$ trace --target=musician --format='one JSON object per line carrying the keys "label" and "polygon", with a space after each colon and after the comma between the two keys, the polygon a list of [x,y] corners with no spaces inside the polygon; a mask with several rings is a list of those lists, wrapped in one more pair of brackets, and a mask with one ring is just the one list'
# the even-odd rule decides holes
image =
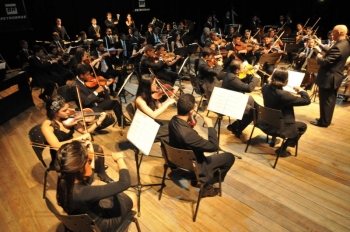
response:
{"label": "musician", "polygon": [[302,24],[300,23],[299,22],[296,26],[296,30],[297,29],[293,34],[293,36],[303,36],[307,33],[306,32],[304,29]]}
{"label": "musician", "polygon": [[[150,68],[155,72],[159,71],[165,63],[165,62],[162,57],[159,57],[159,59],[157,63],[154,62],[155,56],[155,50],[153,46],[149,44],[147,44],[144,49],[144,51],[141,59],[140,66],[141,75],[148,74],[150,74],[149,68]],[[171,83],[170,81],[169,85]]]}
{"label": "musician", "polygon": [[169,36],[170,36],[173,31],[173,30],[170,23],[167,23],[166,26],[165,30],[162,32],[165,34]]}
{"label": "musician", "polygon": [[206,26],[203,30],[203,32],[200,39],[201,44],[204,46],[204,44],[208,41],[210,41],[210,29],[207,27]]}
{"label": "musician", "polygon": [[116,37],[114,36],[112,36],[112,30],[109,28],[107,28],[105,32],[106,35],[103,38],[103,44],[107,49],[114,48],[115,48],[116,44],[117,40],[116,42]]}
{"label": "musician", "polygon": [[62,22],[60,18],[56,18],[56,26],[53,27],[53,31],[58,33],[60,39],[64,40],[62,41],[69,40],[70,40],[70,38],[64,26],[61,25]]}
{"label": "musician", "polygon": [[130,43],[130,40],[133,36],[133,28],[129,27],[128,30],[128,34],[126,36],[126,41],[127,39]]}
{"label": "musician", "polygon": [[[309,97],[306,91],[297,86],[294,87],[294,90],[301,96],[299,97],[294,95],[282,89],[282,87],[286,86],[288,82],[288,71],[283,68],[276,70],[273,74],[271,78],[271,83],[266,85],[262,87],[262,91],[264,102],[264,106],[270,108],[282,111],[283,121],[284,119],[284,125],[282,133],[287,139],[282,147],[279,148],[275,151],[277,155],[282,149],[280,157],[286,157],[292,155],[288,150],[287,152],[287,147],[294,147],[302,135],[306,132],[307,126],[304,122],[295,121],[294,106],[302,106],[309,105],[311,102]],[[260,122],[259,128],[263,128],[261,129],[272,134],[277,132],[275,128],[270,126],[265,125]]]}
{"label": "musician", "polygon": [[101,33],[100,35],[101,29],[99,25],[97,25],[97,20],[94,18],[92,18],[91,21],[92,25],[90,26],[88,30],[89,36],[91,38],[95,40],[93,41],[96,41],[101,38]]}
{"label": "musician", "polygon": [[52,61],[45,60],[45,55],[42,47],[38,46],[34,46],[33,49],[34,56],[30,57],[28,61],[30,65],[32,77],[33,77],[33,81],[40,86],[44,88],[44,90],[39,96],[39,98],[43,100],[45,103],[51,97],[55,87],[55,83],[59,80],[57,80],[52,76],[51,75],[50,70],[51,64],[56,62],[58,62],[54,60]]}
{"label": "musician", "polygon": [[62,54],[64,52],[65,48],[64,41],[61,39],[60,38],[59,33],[55,32],[54,31],[52,35],[53,41],[52,39],[51,44],[55,45],[57,48],[59,53]]}
{"label": "musician", "polygon": [[234,39],[233,38],[234,33],[235,35],[234,27],[231,26],[229,29],[228,33],[225,37],[225,39],[230,40]]}
{"label": "musician", "polygon": [[309,38],[306,43],[306,45],[304,48],[300,48],[298,51],[298,53],[294,59],[295,65],[295,70],[300,70],[306,61],[307,58],[316,58],[316,54],[318,54],[313,50],[316,45],[315,42],[315,40],[311,38]]}
{"label": "musician", "polygon": [[275,42],[275,41],[277,38],[278,40],[275,45],[278,44],[280,48],[284,45],[283,44],[282,40],[279,39],[278,38],[276,34],[276,33],[275,29],[271,28],[270,28],[267,33],[267,34],[264,35],[264,37],[268,36],[270,38],[270,42],[273,42],[271,43]]}
{"label": "musician", "polygon": [[279,29],[284,26],[291,26],[292,22],[291,17],[290,19],[290,15],[286,15],[286,19],[283,15],[280,15],[279,18],[279,20],[277,24],[278,25],[278,29]]}
{"label": "musician", "polygon": [[[101,56],[101,61],[94,66],[93,66],[97,75],[98,76],[102,76],[106,79],[114,79],[117,77],[121,78],[122,76],[121,72],[117,70],[114,69],[112,65],[112,61],[109,53],[105,51],[105,48],[102,42],[97,41],[96,44],[96,50],[92,51],[91,52],[91,56],[95,58],[100,58]],[[110,92],[110,96],[116,97],[116,93],[114,92],[113,85],[109,88]],[[120,79],[117,83],[116,90],[122,85],[123,81],[123,80]]]}
{"label": "musician", "polygon": [[218,80],[219,71],[223,70],[221,69],[215,69],[217,65],[217,64],[212,67],[208,66],[208,62],[212,61],[212,56],[213,52],[210,48],[204,47],[202,51],[202,55],[198,63],[198,75],[199,81],[206,94],[207,100],[209,100],[214,87],[221,87],[221,81]]}
{"label": "musician", "polygon": [[[230,63],[228,71],[225,76],[222,83],[222,88],[239,92],[244,93],[248,92],[249,93],[253,91],[260,81],[259,75],[254,75],[247,78],[249,83],[245,83],[237,76],[244,70],[242,62],[239,60],[234,60]],[[227,129],[234,133],[237,138],[239,138],[243,131],[253,120],[253,113],[252,109],[254,108],[254,100],[252,96],[249,96],[248,100],[242,120],[237,120],[233,123],[227,126]]]}
{"label": "musician", "polygon": [[225,13],[225,17],[222,18],[222,27],[225,28],[225,25],[232,24],[232,20],[230,11],[226,11]]}
{"label": "musician", "polygon": [[245,55],[247,52],[247,48],[245,43],[241,41],[242,35],[238,33],[235,33],[232,40],[232,43],[230,43],[226,46],[226,50],[228,51],[230,50],[234,51],[234,52],[239,59],[244,60],[245,60]]}
{"label": "musician", "polygon": [[[202,197],[209,197],[217,195],[218,191],[212,185],[218,182],[218,175],[214,175],[214,170],[220,167],[222,181],[224,181],[226,175],[232,166],[235,160],[233,154],[227,152],[208,156],[204,155],[204,152],[216,152],[219,148],[217,133],[213,126],[212,120],[208,117],[204,117],[204,121],[208,128],[208,140],[202,137],[192,128],[188,124],[196,110],[195,97],[190,94],[182,94],[177,103],[177,115],[173,116],[169,124],[169,140],[170,146],[180,149],[191,150],[193,151],[195,155],[200,178],[203,183],[205,183],[202,194]],[[191,181],[191,185],[195,186],[198,184]]]}
{"label": "musician", "polygon": [[350,54],[350,48],[349,43],[346,37],[348,30],[345,25],[336,25],[333,29],[332,33],[335,44],[328,50],[323,57],[321,53],[317,54],[317,59],[320,66],[317,77],[315,82],[319,87],[320,114],[320,118],[310,122],[313,125],[321,127],[326,127],[330,126],[332,120],[336,99],[337,91],[341,84],[343,79],[343,72],[346,61]]}
{"label": "musician", "polygon": [[136,28],[134,28],[133,31],[133,35],[130,39],[129,41],[131,45],[132,46],[137,45],[139,40],[139,36],[140,38],[141,36],[138,29]]}
{"label": "musician", "polygon": [[[108,94],[108,90],[113,82],[112,78],[108,79],[105,86],[97,85],[93,88],[88,88],[85,83],[91,79],[90,66],[83,64],[78,64],[76,72],[77,76],[73,81],[71,89],[75,101],[79,106],[78,96],[76,86],[78,86],[80,91],[81,101],[83,108],[90,108],[97,112],[102,112],[106,110],[113,110],[116,116],[119,126],[122,126],[122,115],[123,115],[121,106],[118,100],[112,100]],[[126,122],[125,117],[123,117],[123,126],[129,126],[130,124]],[[114,120],[108,122],[108,126],[114,123]]]}
{"label": "musician", "polygon": [[79,33],[80,39],[80,41],[79,39],[76,45],[80,47],[82,47],[87,50],[89,50],[90,45],[89,44],[87,40],[87,36],[85,32],[86,31],[82,31]]}
{"label": "musician", "polygon": [[137,45],[136,43],[133,47],[131,59],[132,58],[134,62],[134,70],[139,78],[141,77],[140,68],[140,62],[144,52],[144,47],[146,46],[147,42],[145,37],[139,37],[138,40]]}
{"label": "musician", "polygon": [[119,22],[119,18],[120,16],[121,15],[117,14],[117,19],[113,19],[112,16],[113,15],[109,12],[108,11],[106,15],[107,19],[104,22],[106,27],[111,29],[112,30],[112,34],[114,35],[116,35],[114,34],[119,35],[117,26]]}
{"label": "musician", "polygon": [[160,39],[161,43],[160,44],[164,45],[165,50],[166,52],[170,52],[172,50],[171,46],[168,41],[170,41],[168,40],[172,38],[170,38],[166,35],[163,35],[163,37],[162,35]]}
{"label": "musician", "polygon": [[[90,133],[94,132],[99,126],[97,125],[102,125],[106,118],[106,113],[104,112],[101,113],[96,122],[88,126],[86,132],[82,123],[78,122],[74,125],[68,126],[64,124],[64,120],[67,120],[69,116],[69,104],[66,103],[63,97],[58,95],[53,98],[48,100],[46,104],[46,111],[47,119],[42,123],[41,127],[41,131],[48,145],[54,148],[59,148],[64,144],[73,142],[74,140],[78,141],[91,140],[91,136]],[[95,171],[101,180],[107,183],[115,182],[105,173],[105,160],[103,156],[95,156],[94,159]],[[51,160],[50,164],[50,168],[56,169],[59,164],[57,161],[57,150],[50,149]],[[103,155],[103,150],[100,146],[90,144],[93,146],[93,150]],[[74,132],[80,132],[79,136],[73,137]]]}
{"label": "musician", "polygon": [[135,194],[131,194],[126,191],[131,185],[130,175],[124,162],[123,157],[123,153],[111,153],[113,160],[118,164],[119,172],[119,179],[117,182],[103,185],[97,185],[91,186],[93,175],[89,161],[87,150],[84,146],[91,144],[89,143],[83,144],[75,141],[64,145],[58,150],[58,160],[60,172],[58,172],[57,189],[56,197],[58,205],[60,205],[68,215],[88,214],[95,222],[100,231],[117,231],[121,223],[131,211],[134,207],[136,209],[137,203]]}
{"label": "musician", "polygon": [[127,40],[126,39],[126,35],[123,33],[120,34],[120,38],[119,40],[116,44],[116,48],[118,49],[122,49],[121,53],[119,55],[120,59],[129,59],[129,58],[131,54],[129,41]]}
{"label": "musician", "polygon": [[153,25],[151,24],[149,24],[148,27],[148,31],[145,32],[145,36],[147,40],[147,44],[150,44],[154,46],[156,43],[156,37],[157,37],[154,33],[153,29]]}
{"label": "musician", "polygon": [[19,41],[21,48],[19,51],[17,56],[19,60],[21,68],[22,67],[28,64],[28,61],[29,57],[33,55],[33,51],[29,49],[28,50],[28,45],[27,41],[23,40]]}
{"label": "musician", "polygon": [[63,55],[70,57],[68,53],[62,55],[58,53],[57,47],[54,45],[50,45],[49,50],[48,48],[49,56],[51,61],[55,60],[57,62],[52,63],[50,67],[50,74],[52,78],[53,76],[55,80],[58,80],[59,86],[62,86],[66,84],[67,80],[73,80],[74,78],[74,74],[68,69],[64,67],[64,66],[68,65],[68,68],[71,68],[68,64],[71,61],[65,60],[63,60]]}
{"label": "musician", "polygon": [[204,25],[203,28],[209,28],[209,30],[213,29],[214,27],[213,23],[213,19],[211,15],[208,15],[207,20]]}
{"label": "musician", "polygon": [[150,77],[149,75],[142,75],[139,81],[139,85],[137,91],[135,101],[135,109],[138,109],[150,117],[154,119],[160,126],[155,139],[155,142],[159,142],[161,138],[162,139],[168,141],[168,134],[169,136],[168,127],[168,120],[162,120],[156,118],[160,115],[171,105],[175,103],[174,99],[170,97],[165,101],[164,100],[161,104],[160,99],[156,99],[152,97],[152,93],[154,93],[161,90],[154,77]]}
{"label": "musician", "polygon": [[176,48],[180,48],[184,47],[184,43],[182,39],[180,34],[175,34],[174,37],[175,37],[174,41],[171,42],[171,47],[173,52]]}
{"label": "musician", "polygon": [[253,19],[249,22],[249,28],[252,32],[254,35],[260,27],[261,26],[261,22],[259,18],[258,19],[257,15],[255,15],[251,18]]}
{"label": "musician", "polygon": [[131,28],[135,28],[135,23],[133,19],[132,18],[131,14],[129,14],[131,13],[127,14],[127,18],[126,23],[127,27]]}

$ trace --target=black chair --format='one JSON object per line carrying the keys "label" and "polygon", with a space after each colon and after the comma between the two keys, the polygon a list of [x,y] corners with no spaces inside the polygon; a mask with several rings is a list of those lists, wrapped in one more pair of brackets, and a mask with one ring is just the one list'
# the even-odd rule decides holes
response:
{"label": "black chair", "polygon": [[[264,107],[256,103],[255,104],[255,108],[253,109],[254,115],[254,125],[248,141],[247,144],[245,151],[246,153],[251,141],[251,140],[255,127],[259,128],[261,130],[267,135],[266,140],[267,144],[268,142],[268,135],[278,137],[282,139],[282,143],[281,146],[282,148],[287,138],[282,134],[282,133],[284,129],[284,122],[282,112],[279,110],[272,109],[270,108]],[[276,166],[282,150],[281,148],[279,152],[277,155],[273,168],[277,167]],[[298,140],[296,143],[295,154],[295,156],[297,156],[298,146]]]}
{"label": "black chair", "polygon": [[131,122],[134,117],[135,113],[135,108],[133,103],[129,103],[126,107],[126,111],[127,111],[130,118],[130,120]]}
{"label": "black chair", "polygon": [[189,77],[190,75],[190,81],[193,88],[193,90],[191,94],[193,95],[194,92],[199,95],[200,95],[200,100],[198,104],[197,112],[197,114],[200,106],[201,106],[203,99],[206,99],[204,91],[203,92],[200,86],[196,75],[191,75],[190,73]]}
{"label": "black chair", "polygon": [[[66,231],[73,232],[99,232],[101,231],[89,215],[85,214],[73,215],[62,214],[58,212],[58,211],[52,202],[46,197],[45,196],[45,201],[48,208],[63,224],[66,230]],[[122,221],[116,232],[122,232],[126,231],[129,225],[133,222],[136,224],[137,230],[137,231],[141,231],[139,225],[138,221],[135,217],[136,213],[135,211],[130,211]]]}
{"label": "black chair", "polygon": [[[48,167],[44,160],[43,159],[42,153],[45,147],[46,141],[41,131],[41,124],[39,124],[35,126],[29,131],[29,138],[32,143],[35,143],[32,147],[39,160],[43,165],[46,170],[45,169],[44,181],[43,198],[45,198],[46,190],[47,176],[49,171],[54,170],[56,170],[52,167]],[[45,145],[43,146],[41,148],[41,145]]]}
{"label": "black chair", "polygon": [[64,85],[57,88],[57,94],[63,97],[67,103],[71,101],[74,101],[74,99],[71,89],[70,91],[70,86],[68,85]]}
{"label": "black chair", "polygon": [[[178,168],[195,174],[197,183],[200,183],[200,190],[198,194],[196,209],[194,213],[193,220],[195,222],[200,203],[202,196],[203,188],[205,183],[201,182],[199,176],[199,172],[197,168],[197,164],[194,152],[191,150],[185,150],[179,149],[172,147],[166,142],[163,139],[161,142],[161,148],[163,156],[165,160],[164,167],[164,171],[163,175],[161,188],[159,191],[159,200],[161,199],[162,193],[165,186],[165,178],[168,168]],[[219,168],[214,171],[219,173],[219,195],[222,196],[221,179],[221,171]]]}

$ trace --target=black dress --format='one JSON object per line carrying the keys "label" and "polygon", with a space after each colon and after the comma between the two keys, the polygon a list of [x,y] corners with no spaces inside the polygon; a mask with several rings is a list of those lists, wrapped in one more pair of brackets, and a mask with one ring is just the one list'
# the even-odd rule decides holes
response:
{"label": "black dress", "polygon": [[82,183],[75,183],[73,191],[73,200],[74,208],[71,214],[88,214],[96,223],[102,232],[105,231],[116,231],[120,223],[127,214],[131,211],[133,204],[131,198],[122,192],[125,190],[131,185],[130,175],[128,169],[121,169],[119,172],[119,181],[116,182],[98,186],[93,186]]}

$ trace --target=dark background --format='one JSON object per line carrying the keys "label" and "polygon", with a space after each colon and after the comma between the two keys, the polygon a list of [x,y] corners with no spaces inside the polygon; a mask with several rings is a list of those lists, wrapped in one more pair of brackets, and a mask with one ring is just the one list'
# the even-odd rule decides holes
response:
{"label": "dark background", "polygon": [[98,25],[102,27],[102,36],[105,28],[103,22],[106,18],[106,12],[111,12],[114,19],[117,13],[121,14],[119,25],[119,32],[126,32],[126,14],[131,13],[136,25],[139,29],[143,24],[142,33],[146,30],[148,25],[154,17],[166,23],[178,22],[184,19],[190,20],[196,23],[193,33],[194,37],[198,39],[202,31],[205,22],[208,15],[212,15],[214,10],[218,20],[221,22],[226,10],[231,10],[231,3],[234,7],[234,11],[239,15],[235,19],[235,23],[243,24],[241,31],[242,33],[252,16],[256,14],[264,25],[277,23],[280,15],[290,14],[293,24],[299,23],[304,24],[310,18],[309,22],[306,26],[313,26],[319,17],[322,17],[315,28],[319,26],[317,35],[325,38],[327,31],[331,30],[336,24],[345,24],[350,27],[345,1],[327,0],[322,1],[318,0],[295,0],[273,1],[232,1],[224,0],[207,3],[202,0],[173,0],[169,1],[163,0],[146,0],[146,7],[152,10],[148,12],[131,12],[138,0],[102,0],[98,1],[74,0],[24,0],[25,5],[32,30],[7,32],[0,32],[1,40],[1,46],[0,53],[9,64],[12,69],[18,66],[15,56],[20,48],[19,43],[21,39],[27,40],[30,48],[34,45],[35,40],[51,40],[52,27],[54,26],[56,17],[60,17],[71,39],[75,39],[75,36],[82,30],[87,32],[88,28],[91,24],[91,18],[95,16]]}

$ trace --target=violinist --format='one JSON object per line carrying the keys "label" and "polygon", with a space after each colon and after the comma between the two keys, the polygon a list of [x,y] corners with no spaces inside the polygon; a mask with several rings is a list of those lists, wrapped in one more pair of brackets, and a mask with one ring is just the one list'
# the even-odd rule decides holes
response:
{"label": "violinist", "polygon": [[52,36],[53,40],[52,42],[51,40],[51,44],[55,45],[57,47],[58,53],[58,54],[62,55],[65,49],[64,41],[60,39],[60,37],[58,33],[57,32],[53,32]]}
{"label": "violinist", "polygon": [[[47,119],[42,123],[41,127],[41,131],[48,145],[54,148],[59,148],[64,144],[72,142],[74,140],[82,141],[85,140],[91,140],[91,133],[100,126],[102,126],[103,122],[106,117],[106,113],[101,113],[97,121],[87,128],[86,132],[83,125],[79,122],[73,125],[66,126],[63,121],[69,118],[69,105],[65,102],[64,98],[58,95],[54,98],[48,100],[46,104],[46,109]],[[105,173],[104,156],[95,156],[95,170],[102,181],[109,183],[114,181]],[[50,167],[55,169],[55,162],[57,155],[57,151],[53,149],[50,149],[51,158]],[[104,153],[101,147],[97,145],[93,145],[93,150],[102,154]],[[75,131],[79,132],[81,135],[73,137]]]}
{"label": "violinist", "polygon": [[135,108],[138,109],[150,117],[154,119],[157,123],[161,125],[156,137],[155,141],[160,141],[161,138],[168,141],[168,121],[162,120],[157,119],[169,106],[175,103],[174,99],[170,97],[165,101],[161,103],[158,98],[153,96],[152,93],[156,93],[158,97],[158,92],[162,90],[155,80],[155,77],[150,77],[150,75],[142,75],[140,79],[139,84],[136,95],[135,104]]}
{"label": "violinist", "polygon": [[54,62],[53,62],[50,68],[50,72],[52,76],[54,76],[56,80],[58,80],[59,87],[60,86],[62,86],[66,84],[67,80],[71,80],[74,79],[74,74],[68,69],[63,66],[66,65],[71,61],[65,61],[62,59],[63,55],[62,56],[58,54],[57,47],[54,45],[50,45],[48,52],[49,52],[49,56],[51,61],[56,61]]}
{"label": "violinist", "polygon": [[234,33],[235,35],[234,27],[230,27],[228,32],[226,36],[225,34],[225,39],[229,41],[231,41],[233,38]]}
{"label": "violinist", "polygon": [[203,30],[202,34],[200,38],[200,41],[203,46],[205,45],[205,43],[211,40],[210,37],[210,29],[206,27],[203,29]]}
{"label": "violinist", "polygon": [[[155,56],[155,50],[153,46],[149,44],[147,44],[144,49],[144,51],[143,55],[141,59],[140,70],[142,75],[146,74],[150,74],[149,68],[150,70],[150,68],[156,73],[162,69],[163,65],[167,64],[166,63],[161,55],[160,58],[159,56],[158,62],[155,62],[156,57]],[[170,84],[172,84],[171,81],[167,83],[169,83]],[[164,80],[166,81],[169,81],[169,80],[167,77],[168,80]]]}
{"label": "violinist", "polygon": [[79,39],[76,45],[80,47],[82,47],[87,50],[89,50],[90,45],[89,44],[87,38],[86,32],[82,31],[79,33],[80,39],[80,41]]}
{"label": "violinist", "polygon": [[278,44],[279,48],[283,47],[283,43],[282,40],[280,40],[276,34],[276,33],[275,29],[271,28],[270,28],[267,33],[267,34],[264,35],[265,38],[266,36],[270,38],[270,42],[274,43],[276,39],[279,40],[275,43],[276,47]]}
{"label": "violinist", "polygon": [[[123,124],[122,121],[122,109],[120,104],[118,100],[112,100],[108,94],[109,87],[113,83],[113,79],[104,80],[105,84],[103,87],[95,78],[96,86],[89,88],[86,83],[93,81],[90,72],[90,66],[83,64],[78,64],[76,72],[77,76],[73,81],[71,91],[76,103],[79,103],[78,99],[78,95],[76,87],[77,86],[79,87],[80,91],[82,106],[85,108],[90,108],[97,112],[102,112],[106,110],[113,110],[117,119],[119,126],[129,126],[130,124],[126,122],[125,117],[123,117]],[[114,118],[108,118],[109,121],[105,123],[109,125],[114,124]]]}
{"label": "violinist", "polygon": [[258,59],[258,53],[255,52],[259,49],[259,45],[256,39],[251,36],[251,31],[249,30],[245,30],[245,32],[244,37],[240,40],[242,41],[246,44],[246,48],[247,52],[244,58],[249,62],[247,63],[254,65],[255,63]]}
{"label": "violinist", "polygon": [[306,61],[307,58],[316,58],[317,53],[313,50],[316,45],[315,42],[315,40],[311,38],[309,38],[306,43],[306,45],[304,48],[300,48],[294,60],[295,61],[295,65],[294,69],[299,71]]}
{"label": "violinist", "polygon": [[[244,83],[238,76],[244,69],[242,62],[239,60],[233,60],[229,66],[229,70],[226,74],[223,80],[222,87],[223,88],[234,91],[244,93],[248,92],[249,93],[253,91],[260,81],[260,77],[258,75],[254,75],[248,78],[248,83]],[[228,125],[227,129],[233,133],[234,133],[237,138],[240,138],[242,132],[253,120],[253,116],[254,100],[252,96],[249,96],[248,100],[242,120],[236,120],[233,124]]]}
{"label": "violinist", "polygon": [[[111,79],[109,78],[116,79],[117,77],[121,78],[122,76],[121,72],[113,68],[111,58],[109,53],[105,51],[105,47],[104,47],[103,43],[98,41],[97,43],[96,41],[96,50],[92,51],[91,52],[91,56],[95,58],[99,58],[101,60],[97,64],[93,66],[97,75],[98,76],[102,76],[106,79]],[[110,88],[110,95],[116,98],[116,94],[114,90],[112,85]],[[118,82],[117,80],[116,91],[117,91],[123,83],[123,80],[119,80]]]}

